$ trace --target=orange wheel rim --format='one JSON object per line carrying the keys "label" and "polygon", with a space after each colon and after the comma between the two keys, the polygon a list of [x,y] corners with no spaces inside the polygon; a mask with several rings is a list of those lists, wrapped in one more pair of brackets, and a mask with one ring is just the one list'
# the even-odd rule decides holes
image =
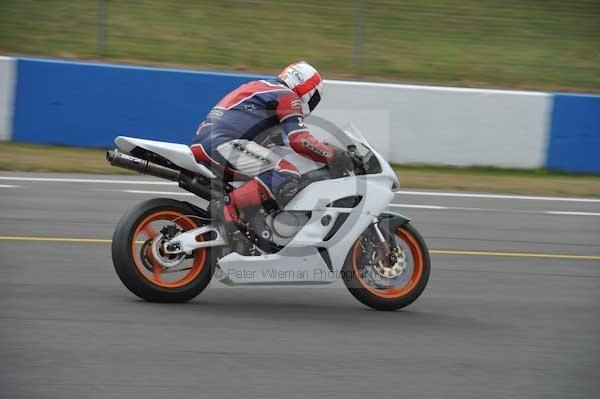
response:
{"label": "orange wheel rim", "polygon": [[358,270],[360,259],[361,240],[357,240],[353,248],[352,257],[352,261],[353,271],[360,285],[376,296],[389,299],[400,298],[412,292],[420,280],[422,276],[424,268],[424,257],[421,248],[413,235],[404,228],[401,227],[396,230],[396,236],[402,240],[408,247],[412,256],[413,262],[413,268],[411,276],[403,286],[399,287],[394,286],[378,288],[372,286],[364,280]]}
{"label": "orange wheel rim", "polygon": [[[192,219],[177,211],[160,211],[151,214],[142,220],[138,225],[134,232],[131,242],[131,251],[135,266],[142,277],[155,285],[166,288],[178,288],[186,285],[193,281],[200,273],[204,267],[207,255],[206,247],[194,251],[192,265],[182,277],[172,281],[165,281],[163,274],[164,271],[162,267],[153,257],[149,247],[145,249],[145,255],[152,265],[152,270],[150,274],[149,269],[142,264],[140,256],[141,256],[138,237],[143,233],[151,240],[159,234],[150,224],[159,220],[175,222],[185,231],[198,227]],[[197,237],[198,242],[202,240],[202,237]]]}

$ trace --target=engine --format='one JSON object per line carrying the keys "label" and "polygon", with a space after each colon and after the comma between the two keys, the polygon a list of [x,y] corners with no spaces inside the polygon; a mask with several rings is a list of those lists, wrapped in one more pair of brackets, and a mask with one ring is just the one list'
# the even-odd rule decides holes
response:
{"label": "engine", "polygon": [[303,226],[307,223],[310,218],[310,212],[294,211],[276,211],[267,215],[265,219],[266,225],[270,231],[271,235],[270,239],[278,246],[284,246],[288,244]]}

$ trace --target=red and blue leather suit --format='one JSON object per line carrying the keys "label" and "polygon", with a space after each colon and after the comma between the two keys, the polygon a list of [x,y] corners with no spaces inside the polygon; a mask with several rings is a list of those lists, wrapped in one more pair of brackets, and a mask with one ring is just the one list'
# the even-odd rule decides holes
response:
{"label": "red and blue leather suit", "polygon": [[[197,161],[227,170],[237,172],[253,178],[232,192],[229,200],[238,208],[260,204],[270,200],[276,200],[280,205],[288,202],[297,193],[300,175],[295,166],[255,141],[259,135],[269,129],[278,128],[283,134],[283,141],[299,154],[318,162],[329,163],[334,158],[335,147],[322,142],[310,134],[305,125],[300,100],[297,94],[280,81],[275,79],[253,81],[243,85],[228,94],[209,112],[206,118],[199,126],[191,147]],[[237,214],[233,209],[228,213],[226,208],[225,220],[237,220]]]}

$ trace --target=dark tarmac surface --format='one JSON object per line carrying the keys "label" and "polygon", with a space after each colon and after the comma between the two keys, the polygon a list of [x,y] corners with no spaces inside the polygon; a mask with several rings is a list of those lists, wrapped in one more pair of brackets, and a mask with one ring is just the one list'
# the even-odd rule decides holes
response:
{"label": "dark tarmac surface", "polygon": [[[216,282],[189,304],[166,305],[141,302],[121,285],[112,267],[109,243],[13,241],[6,237],[110,238],[117,221],[128,208],[145,199],[166,195],[125,192],[121,190],[172,192],[178,188],[169,185],[7,180],[0,179],[0,264],[4,276],[0,281],[0,398],[59,398],[322,397],[364,398],[368,396],[434,398],[596,398],[600,389],[600,203],[529,199],[399,195],[392,210],[408,215],[433,250],[431,282],[420,299],[405,310],[391,313],[371,311],[355,300],[341,285],[317,287],[226,287]],[[439,254],[435,250],[590,256],[589,259],[540,257]],[[154,181],[146,177],[43,175],[3,172],[0,176]],[[436,206],[442,209],[411,208],[405,205]],[[575,212],[584,214],[550,214],[545,212]],[[173,197],[190,201],[193,197]]]}

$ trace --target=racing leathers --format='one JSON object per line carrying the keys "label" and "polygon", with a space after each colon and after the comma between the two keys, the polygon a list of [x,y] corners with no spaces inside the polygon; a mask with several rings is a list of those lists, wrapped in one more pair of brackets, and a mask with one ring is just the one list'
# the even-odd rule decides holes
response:
{"label": "racing leathers", "polygon": [[341,156],[346,156],[345,151],[320,141],[310,134],[305,125],[300,99],[297,94],[280,81],[274,79],[253,81],[239,87],[224,97],[208,114],[206,118],[199,126],[193,141],[191,148],[196,160],[228,172],[240,173],[251,178],[229,194],[223,210],[223,218],[228,221],[238,221],[239,217],[238,209],[273,201],[283,207],[298,192],[301,176],[295,166],[255,140],[259,134],[276,127],[282,132],[284,142],[296,152],[317,162],[330,163]]}

